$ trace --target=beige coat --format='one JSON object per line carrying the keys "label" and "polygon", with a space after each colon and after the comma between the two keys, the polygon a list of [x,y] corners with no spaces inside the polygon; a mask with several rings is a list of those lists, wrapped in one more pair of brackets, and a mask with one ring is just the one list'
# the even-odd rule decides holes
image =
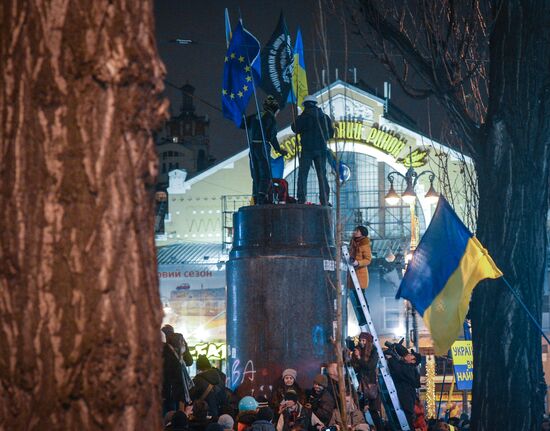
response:
{"label": "beige coat", "polygon": [[370,265],[372,258],[371,245],[369,237],[362,237],[357,239],[352,239],[350,242],[350,257],[351,257],[358,261],[359,265],[355,268],[361,289],[366,289],[368,287],[369,281],[368,265]]}

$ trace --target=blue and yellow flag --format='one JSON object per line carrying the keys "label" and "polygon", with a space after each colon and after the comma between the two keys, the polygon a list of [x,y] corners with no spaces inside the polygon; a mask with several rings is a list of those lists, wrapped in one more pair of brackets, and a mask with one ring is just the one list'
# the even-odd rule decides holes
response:
{"label": "blue and yellow flag", "polygon": [[289,94],[290,102],[295,103],[299,106],[302,106],[304,98],[309,94],[308,91],[307,76],[305,67],[305,63],[301,31],[298,27],[293,54],[294,56],[293,66],[292,83],[291,93]]}
{"label": "blue and yellow flag", "polygon": [[445,354],[459,335],[469,307],[472,291],[480,281],[488,278],[495,279],[503,276],[488,253],[462,222],[445,199],[440,197],[434,216],[409,264],[396,296],[409,300],[421,315],[432,336],[436,354]]}
{"label": "blue and yellow flag", "polygon": [[259,82],[261,71],[259,58],[260,46],[259,42],[253,35],[243,28],[242,23],[239,22],[232,34],[231,40],[224,61],[224,71],[222,93],[222,109],[224,117],[231,119],[240,128],[250,97],[254,90],[254,82]]}

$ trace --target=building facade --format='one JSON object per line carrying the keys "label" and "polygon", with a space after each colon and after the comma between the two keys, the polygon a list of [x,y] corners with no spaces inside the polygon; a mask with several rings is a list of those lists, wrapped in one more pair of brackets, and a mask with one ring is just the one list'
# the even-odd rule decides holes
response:
{"label": "building facade", "polygon": [[[411,229],[411,208],[407,205],[388,206],[384,199],[389,187],[388,174],[394,170],[404,175],[411,164],[418,173],[431,169],[436,175],[435,188],[445,193],[466,225],[473,229],[470,220],[475,220],[470,198],[472,191],[466,177],[473,171],[468,159],[415,130],[410,121],[400,121],[389,108],[386,101],[347,83],[338,81],[316,94],[319,105],[333,120],[337,134],[328,144],[349,169],[349,178],[341,185],[340,194],[344,241],[348,241],[355,226],[361,224],[368,226],[372,242],[373,261],[369,269],[370,282],[367,294],[374,323],[382,339],[408,338],[412,344],[412,319],[402,300],[395,300],[395,294],[401,280],[405,256],[409,251],[412,237],[420,238],[436,208],[423,197],[429,186],[429,181],[420,182],[416,190],[418,199],[414,209],[417,229]],[[170,170],[164,230],[157,235],[160,288],[165,310],[165,319],[188,338],[189,342],[203,352],[210,351],[213,359],[221,359],[225,341],[225,265],[232,242],[232,215],[239,207],[250,204],[252,184],[247,149],[193,176],[186,168]],[[295,196],[297,171],[300,161],[295,158],[297,139],[289,127],[279,127],[278,141],[290,152],[285,161],[283,177],[288,181],[290,194]],[[308,200],[314,204],[319,202],[316,174],[311,170],[308,180]],[[425,353],[431,352],[431,340],[419,316],[419,345]],[[543,300],[543,327],[547,334],[550,329],[548,281]],[[335,205],[336,176],[330,165],[327,169],[331,190],[330,201]],[[358,335],[359,329],[350,307],[348,311],[348,335]],[[543,359],[546,375],[550,375],[550,359],[543,345]],[[403,191],[404,184],[397,179],[394,185],[398,192]]]}
{"label": "building facade", "polygon": [[210,122],[208,116],[197,115],[195,111],[194,96],[194,87],[186,83],[181,89],[182,101],[179,114],[171,117],[166,123],[161,131],[156,134],[155,138],[156,148],[159,159],[158,189],[165,189],[168,185],[169,180],[168,173],[174,170],[182,169],[190,174],[207,169],[213,163],[214,158],[210,153],[210,147],[208,131]]}

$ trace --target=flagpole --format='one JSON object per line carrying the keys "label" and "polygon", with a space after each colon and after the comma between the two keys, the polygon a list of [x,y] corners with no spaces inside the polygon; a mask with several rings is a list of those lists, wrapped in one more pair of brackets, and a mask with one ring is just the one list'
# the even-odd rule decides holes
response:
{"label": "flagpole", "polygon": [[518,302],[523,308],[535,326],[537,328],[548,344],[550,344],[550,340],[549,339],[544,332],[541,326],[525,304],[522,300],[518,293],[511,285],[503,275],[502,279],[507,286],[510,290]]}
{"label": "flagpole", "polygon": [[446,376],[447,375],[447,371],[448,353],[445,355],[444,370],[443,377],[441,386],[440,395],[438,406],[437,410],[436,419],[439,419],[440,412],[443,394]]}
{"label": "flagpole", "polygon": [[[263,126],[261,113],[259,109],[259,105],[256,91],[256,87],[255,83],[254,74],[251,69],[251,75],[250,73],[252,85],[254,98],[259,121],[262,138],[263,147],[268,167],[269,173],[269,183],[271,184],[272,179],[272,175],[271,164],[269,159],[269,155],[267,151],[266,144],[266,139]],[[248,62],[250,66],[250,60],[248,57]]]}
{"label": "flagpole", "polygon": [[[248,127],[245,114],[243,114],[243,120],[245,131],[248,146],[249,150],[249,160],[251,167],[251,173],[254,172],[254,163],[251,152],[252,152],[250,139],[248,131]],[[255,205],[257,204],[254,199],[255,199],[253,195],[254,204]]]}

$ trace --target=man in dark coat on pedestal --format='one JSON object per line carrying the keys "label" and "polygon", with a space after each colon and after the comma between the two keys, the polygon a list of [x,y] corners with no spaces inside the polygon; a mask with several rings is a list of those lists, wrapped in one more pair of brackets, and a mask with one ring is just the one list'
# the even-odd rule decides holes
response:
{"label": "man in dark coat on pedestal", "polygon": [[299,159],[300,163],[298,171],[298,188],[297,193],[298,203],[305,203],[307,191],[307,177],[312,164],[314,164],[317,175],[319,186],[320,201],[321,205],[327,205],[330,191],[328,181],[326,175],[327,153],[327,141],[334,136],[334,130],[331,119],[317,106],[317,99],[313,96],[305,96],[303,104],[304,110],[292,125],[291,127],[294,132],[300,135],[300,139],[301,151]]}
{"label": "man in dark coat on pedestal", "polygon": [[277,139],[278,128],[275,118],[279,111],[279,105],[273,96],[269,96],[264,100],[263,107],[263,111],[260,117],[258,114],[247,117],[246,121],[246,125],[250,150],[250,166],[253,185],[252,191],[255,205],[261,205],[269,203],[267,198],[271,177],[270,160],[271,146],[283,156],[287,156],[287,151],[281,148]]}

